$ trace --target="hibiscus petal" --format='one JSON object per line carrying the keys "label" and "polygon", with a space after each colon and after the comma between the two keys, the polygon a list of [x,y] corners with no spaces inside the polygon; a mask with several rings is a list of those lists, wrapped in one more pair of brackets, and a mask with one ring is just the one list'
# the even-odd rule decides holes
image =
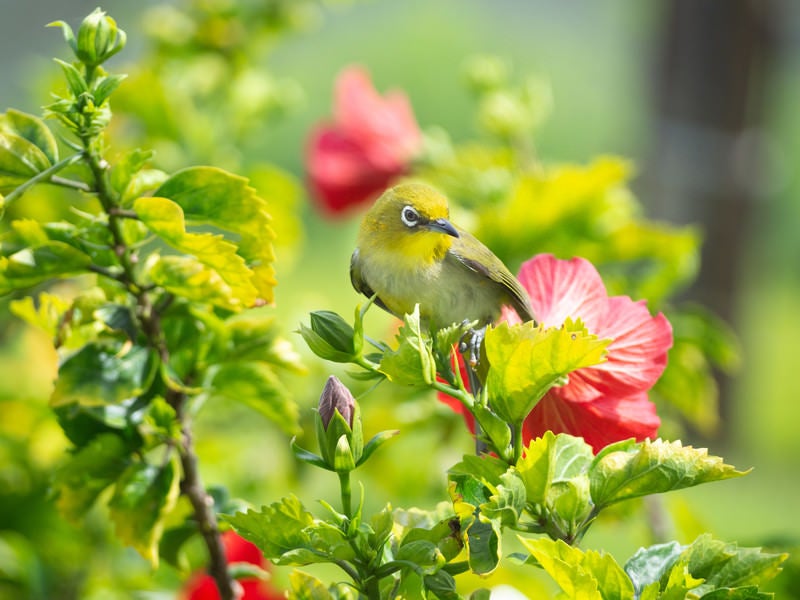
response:
{"label": "hibiscus petal", "polygon": [[560,260],[550,254],[540,254],[522,264],[517,278],[530,296],[532,309],[538,321],[549,326],[557,326],[563,323],[567,317],[580,318],[594,333],[593,326],[606,311],[607,292],[601,278],[592,264],[585,259],[576,257],[570,260]]}
{"label": "hibiscus petal", "polygon": [[589,368],[582,369],[570,375],[570,382],[564,391],[575,401],[594,396],[589,387],[605,395],[625,396],[648,390],[658,380],[667,364],[667,353],[673,342],[671,325],[662,313],[652,317],[643,301],[635,302],[625,296],[608,298],[606,313],[599,322],[590,327],[590,331],[602,339],[611,338],[606,362]]}
{"label": "hibiscus petal", "polygon": [[542,435],[548,430],[558,433],[566,433],[581,437],[594,448],[595,453],[610,443],[634,437],[638,441],[656,436],[660,421],[653,403],[648,400],[646,392],[625,398],[605,397],[597,398],[591,402],[571,402],[550,391],[538,404],[526,419],[523,428],[523,438],[525,443]]}
{"label": "hibiscus petal", "polygon": [[323,209],[330,213],[338,213],[372,200],[383,191],[400,172],[385,172],[377,170],[365,154],[363,148],[347,134],[332,126],[324,126],[316,129],[312,132],[306,152],[306,161],[309,184],[312,189],[314,198],[318,199]]}

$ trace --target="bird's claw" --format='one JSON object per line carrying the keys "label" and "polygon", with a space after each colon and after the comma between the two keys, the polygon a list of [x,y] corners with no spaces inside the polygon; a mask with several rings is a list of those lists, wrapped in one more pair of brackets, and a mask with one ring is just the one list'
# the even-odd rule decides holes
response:
{"label": "bird's claw", "polygon": [[[480,357],[480,350],[485,336],[486,326],[476,329],[472,328],[468,329],[462,337],[459,343],[459,350],[461,354],[465,356],[470,367],[474,369],[479,361]],[[463,325],[467,325],[468,321],[464,321]]]}

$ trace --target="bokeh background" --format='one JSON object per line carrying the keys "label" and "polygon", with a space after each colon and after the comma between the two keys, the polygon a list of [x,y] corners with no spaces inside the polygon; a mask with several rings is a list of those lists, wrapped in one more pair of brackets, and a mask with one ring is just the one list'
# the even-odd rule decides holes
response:
{"label": "bokeh background", "polygon": [[[237,142],[220,146],[212,125],[199,119],[184,149],[161,143],[158,156],[169,169],[188,159],[234,168],[246,162],[269,161],[303,180],[304,144],[311,126],[330,115],[333,80],[342,68],[353,63],[367,66],[378,89],[401,88],[408,94],[421,127],[441,126],[457,141],[475,136],[475,105],[464,86],[462,64],[475,53],[501,56],[519,73],[533,73],[551,86],[553,112],[536,133],[536,150],[543,162],[583,162],[610,153],[632,159],[638,171],[632,187],[651,218],[699,226],[705,236],[700,277],[682,296],[700,301],[725,319],[738,335],[743,360],[737,374],[719,377],[721,423],[715,432],[686,429],[683,442],[706,446],[739,468],[754,468],[748,477],[681,492],[665,501],[683,543],[702,530],[739,544],[799,543],[800,525],[794,515],[800,499],[800,447],[797,373],[800,366],[800,105],[800,5],[791,1],[738,1],[530,0],[381,0],[323,3],[283,0],[291,21],[269,36],[261,32],[250,67],[270,73],[274,108],[266,121],[230,134]],[[0,578],[28,578],[31,598],[125,598],[135,589],[152,591],[136,597],[172,597],[180,576],[165,566],[153,574],[135,554],[118,546],[100,509],[81,528],[61,521],[46,498],[47,476],[68,446],[46,406],[56,364],[50,341],[16,321],[2,304],[0,336]],[[309,415],[331,366],[309,356],[294,331],[310,310],[332,309],[348,316],[358,300],[348,284],[347,269],[358,218],[330,219],[319,214],[302,191],[291,205],[276,208],[291,216],[280,226],[277,303],[273,310],[289,339],[307,359],[309,374],[292,382],[299,407]],[[235,406],[205,409],[198,417],[198,440],[206,482],[226,485],[233,494],[257,505],[279,499],[290,487],[308,502],[335,494],[334,481],[306,476],[289,457],[288,440],[266,422]],[[67,54],[60,33],[43,25],[59,18],[76,26],[97,2],[1,0],[0,13],[0,110],[11,107],[38,114],[56,70],[50,58]],[[414,422],[419,430],[399,437],[390,451],[401,456],[427,456],[442,472],[470,447],[470,440],[429,400],[387,393],[392,406],[375,406],[380,398],[367,399],[367,433],[386,428],[386,423]],[[373,504],[425,504],[444,497],[444,476],[408,463],[383,462],[364,477]],[[153,52],[153,41],[181,24],[164,16],[171,3],[106,1],[102,5],[128,33],[129,47],[113,63],[118,70]],[[602,523],[587,536],[586,547],[603,547],[625,558],[647,541],[641,525],[631,524],[621,517],[618,522]],[[386,318],[369,315],[374,329],[387,328]],[[529,581],[530,590],[548,589],[546,584]],[[133,138],[153,132],[120,131]],[[381,468],[393,470],[391,478],[381,477]]]}

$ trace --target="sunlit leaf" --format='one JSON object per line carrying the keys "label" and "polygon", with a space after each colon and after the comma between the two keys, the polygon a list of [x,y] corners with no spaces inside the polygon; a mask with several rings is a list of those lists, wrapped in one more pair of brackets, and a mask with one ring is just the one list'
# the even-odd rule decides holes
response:
{"label": "sunlit leaf", "polygon": [[297,406],[291,399],[289,392],[266,363],[254,361],[240,361],[221,364],[211,380],[211,396],[226,398],[246,405],[258,411],[275,423],[288,434],[298,433],[299,428],[298,418],[299,414]]}
{"label": "sunlit leaf", "polygon": [[32,115],[13,109],[8,109],[5,114],[0,115],[0,134],[5,133],[14,134],[28,141],[42,152],[51,166],[58,161],[58,146],[54,135],[41,119]]}
{"label": "sunlit leaf", "polygon": [[164,525],[164,517],[175,506],[180,492],[180,480],[174,458],[160,465],[138,462],[131,465],[117,482],[113,496],[109,502],[110,516],[115,526],[116,533],[122,542],[132,546],[155,567],[158,563],[158,545]]}
{"label": "sunlit leaf", "polygon": [[592,497],[597,506],[605,506],[621,500],[695,486],[703,483],[739,477],[748,473],[736,470],[733,466],[725,464],[722,458],[708,455],[707,449],[696,449],[689,446],[683,447],[680,441],[670,442],[660,440],[635,443],[632,439],[607,446],[595,458],[589,470]]}
{"label": "sunlit leaf", "polygon": [[[225,515],[224,519],[231,524],[238,534],[257,545],[268,559],[278,561],[286,554],[300,548],[311,549],[312,543],[308,531],[315,523],[314,517],[295,496],[291,495],[268,506],[264,506],[258,511],[251,509],[246,512],[233,515]],[[325,557],[319,557],[320,562]]]}
{"label": "sunlit leaf", "polygon": [[592,551],[584,551],[568,545],[560,540],[552,540],[547,538],[527,539],[519,537],[523,545],[528,550],[538,563],[555,581],[567,597],[585,600],[629,600],[635,596],[632,582],[611,555]]}
{"label": "sunlit leaf", "polygon": [[270,226],[271,218],[267,211],[267,202],[256,195],[255,190],[249,186],[247,180],[214,167],[192,167],[175,173],[157,189],[154,195],[172,200],[181,207],[188,223],[210,225],[237,236],[239,253],[253,274],[252,284],[256,287],[259,302],[273,302],[274,277],[272,240],[275,236]]}
{"label": "sunlit leaf", "polygon": [[9,293],[14,290],[29,287],[49,280],[55,277],[68,277],[86,273],[91,261],[90,257],[76,249],[62,242],[51,241],[34,248],[28,248],[20,250],[7,257],[0,257],[0,295]]}
{"label": "sunlit leaf", "polygon": [[556,435],[549,431],[541,437],[531,441],[517,465],[517,470],[524,484],[528,503],[546,504],[551,486],[555,483],[564,482],[587,472],[593,458],[592,448],[580,438],[564,434]]}
{"label": "sunlit leaf", "polygon": [[397,335],[398,348],[385,352],[380,363],[380,371],[386,375],[389,380],[403,385],[418,386],[430,385],[435,380],[436,374],[435,362],[433,357],[430,339],[422,333],[419,314],[419,306],[415,305],[414,313],[404,316],[404,323]]}
{"label": "sunlit leaf", "polygon": [[229,308],[238,309],[251,306],[256,302],[258,292],[253,283],[253,274],[237,251],[236,244],[225,240],[220,234],[187,232],[182,209],[179,205],[169,199],[158,197],[141,197],[134,202],[134,209],[140,218],[151,230],[176,249],[191,256],[217,276],[226,286]]}
{"label": "sunlit leaf", "polygon": [[490,366],[486,384],[489,395],[489,404],[498,415],[510,423],[521,423],[537,403],[552,386],[564,381],[564,377],[573,370],[593,365],[603,361],[608,340],[600,340],[594,335],[588,333],[581,323],[568,320],[562,327],[545,329],[530,322],[513,326],[503,322],[496,327],[487,329],[484,342],[486,355]]}

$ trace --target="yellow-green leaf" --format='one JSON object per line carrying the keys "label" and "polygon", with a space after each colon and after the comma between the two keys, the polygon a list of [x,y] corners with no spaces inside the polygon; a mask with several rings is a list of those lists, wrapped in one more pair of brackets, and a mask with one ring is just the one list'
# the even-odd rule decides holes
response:
{"label": "yellow-green leaf", "polygon": [[580,321],[574,322],[568,320],[562,327],[546,329],[531,322],[515,325],[504,323],[487,330],[485,338],[485,352],[490,366],[487,378],[487,387],[490,405],[496,413],[510,423],[521,423],[538,402],[551,387],[563,381],[565,376],[573,370],[598,364],[604,360],[608,340],[601,340],[587,331]]}
{"label": "yellow-green leaf", "polygon": [[210,225],[237,236],[239,253],[253,273],[252,285],[256,287],[259,302],[272,302],[275,282],[273,265],[274,257],[272,245],[274,234],[270,226],[271,218],[267,210],[267,202],[258,196],[246,179],[213,167],[192,167],[175,173],[157,189],[154,195],[170,199],[181,207],[188,223]]}

